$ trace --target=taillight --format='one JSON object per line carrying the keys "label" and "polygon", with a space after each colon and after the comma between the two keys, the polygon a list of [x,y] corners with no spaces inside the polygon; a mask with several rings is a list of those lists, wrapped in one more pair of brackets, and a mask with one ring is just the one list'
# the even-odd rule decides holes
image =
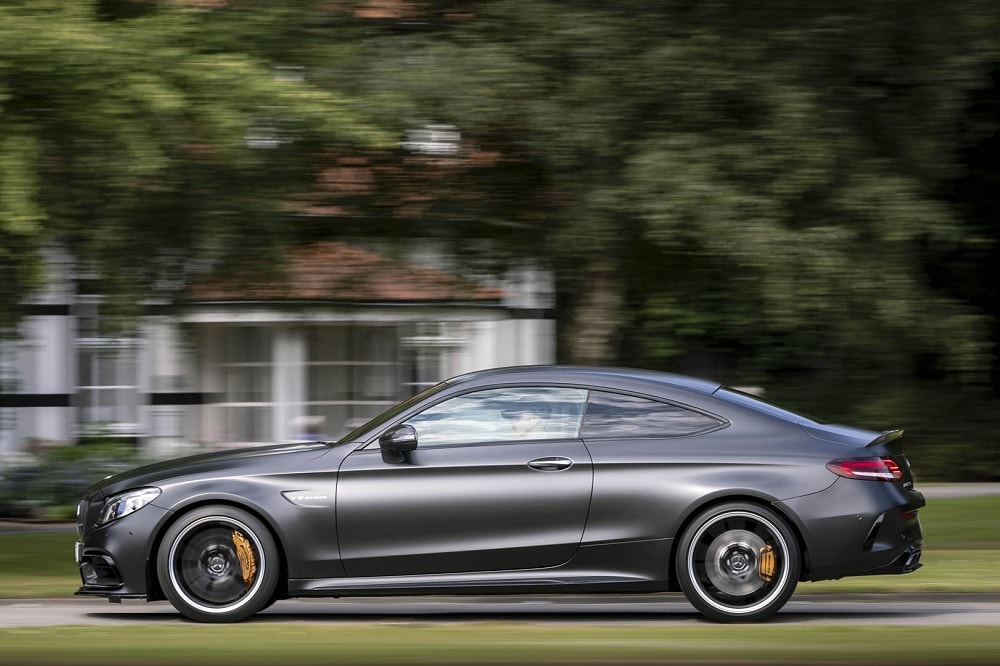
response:
{"label": "taillight", "polygon": [[901,468],[892,458],[885,457],[839,459],[829,462],[826,466],[830,471],[842,477],[868,480],[891,481],[900,481],[904,477]]}

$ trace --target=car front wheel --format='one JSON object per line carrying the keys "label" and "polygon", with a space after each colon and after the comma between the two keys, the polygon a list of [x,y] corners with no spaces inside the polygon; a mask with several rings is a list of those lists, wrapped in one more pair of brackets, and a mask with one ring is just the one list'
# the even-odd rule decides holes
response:
{"label": "car front wheel", "polygon": [[173,606],[188,619],[200,622],[234,622],[244,620],[264,608],[273,597],[279,576],[278,552],[274,539],[264,524],[249,513],[228,505],[199,508],[184,515],[166,531],[157,554],[157,573],[164,593]]}
{"label": "car front wheel", "polygon": [[679,583],[689,602],[708,618],[722,622],[749,622],[767,619],[783,607],[794,592],[801,570],[800,552],[795,536],[781,517],[765,507],[747,503],[729,503],[710,508],[697,516],[683,534],[676,553],[676,567]]}

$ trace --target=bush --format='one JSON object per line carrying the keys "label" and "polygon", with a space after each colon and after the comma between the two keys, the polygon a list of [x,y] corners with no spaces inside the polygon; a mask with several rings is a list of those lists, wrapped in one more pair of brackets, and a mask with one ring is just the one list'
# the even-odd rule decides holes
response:
{"label": "bush", "polygon": [[115,442],[101,442],[93,444],[72,446],[57,445],[45,447],[38,451],[33,462],[0,471],[0,517],[27,519],[72,519],[78,502],[86,488],[105,477],[127,470],[141,462],[134,446]]}
{"label": "bush", "polygon": [[776,383],[766,396],[795,410],[828,420],[873,430],[904,429],[903,447],[913,467],[917,484],[924,482],[1000,482],[1000,447],[995,433],[1000,432],[1000,399],[987,387],[964,386],[941,381],[922,380],[839,383],[808,379],[804,381]]}

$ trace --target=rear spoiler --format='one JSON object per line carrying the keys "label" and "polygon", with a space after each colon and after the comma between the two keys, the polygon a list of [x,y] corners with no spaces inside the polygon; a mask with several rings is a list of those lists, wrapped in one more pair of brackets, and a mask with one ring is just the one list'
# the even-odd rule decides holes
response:
{"label": "rear spoiler", "polygon": [[872,447],[890,442],[899,438],[904,434],[904,431],[900,429],[888,430],[883,432],[877,437],[866,445],[865,448]]}

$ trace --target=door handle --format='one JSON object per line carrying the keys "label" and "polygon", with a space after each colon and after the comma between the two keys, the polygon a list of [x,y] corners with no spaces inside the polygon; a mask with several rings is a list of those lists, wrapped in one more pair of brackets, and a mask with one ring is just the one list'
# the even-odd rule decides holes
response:
{"label": "door handle", "polygon": [[563,457],[545,457],[529,461],[527,464],[530,468],[541,471],[561,471],[569,469],[573,464],[573,460]]}

